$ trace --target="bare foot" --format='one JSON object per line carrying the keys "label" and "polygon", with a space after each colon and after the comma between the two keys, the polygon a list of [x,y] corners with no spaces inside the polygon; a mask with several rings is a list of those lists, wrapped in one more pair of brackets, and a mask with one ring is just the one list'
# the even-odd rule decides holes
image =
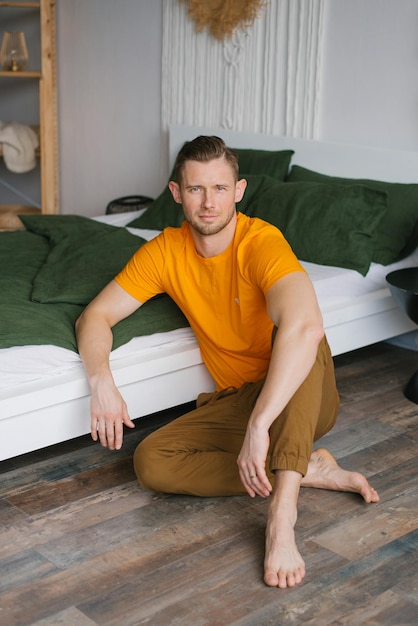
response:
{"label": "bare foot", "polygon": [[264,582],[269,586],[283,588],[292,587],[301,582],[305,575],[305,564],[296,546],[294,530],[292,525],[282,524],[280,528],[276,528],[274,524],[269,524],[266,533],[266,549],[264,565]]}
{"label": "bare foot", "polygon": [[297,505],[301,476],[298,472],[283,470],[278,470],[276,474],[274,490],[270,502],[266,533],[266,545],[264,565],[264,580],[267,585],[281,588],[292,587],[301,582],[305,575],[305,565],[296,545],[294,528],[297,520]]}
{"label": "bare foot", "polygon": [[348,471],[341,468],[329,451],[324,448],[320,448],[312,452],[308,467],[307,473],[302,479],[301,486],[359,493],[367,503],[375,502],[379,502],[379,496],[375,489],[371,486],[363,475],[357,472]]}

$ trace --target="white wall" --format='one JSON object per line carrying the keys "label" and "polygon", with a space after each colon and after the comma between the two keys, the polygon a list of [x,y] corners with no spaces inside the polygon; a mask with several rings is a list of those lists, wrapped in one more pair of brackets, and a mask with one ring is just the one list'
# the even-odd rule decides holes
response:
{"label": "white wall", "polygon": [[323,139],[368,145],[413,150],[418,150],[418,0],[327,0],[321,97],[320,135]]}
{"label": "white wall", "polygon": [[115,197],[138,194],[154,196],[160,191],[159,171],[160,153],[160,109],[162,0],[57,0],[58,103],[59,109],[60,171],[60,204],[62,213],[76,213],[92,216],[104,213],[107,203]]}
{"label": "white wall", "polygon": [[[61,211],[93,216],[104,212],[106,204],[116,196],[133,194],[157,195],[166,181],[166,141],[161,135],[161,76],[162,0],[57,0],[58,23],[57,28],[59,103]],[[326,14],[320,104],[320,139],[417,150],[418,146],[418,0],[326,0]]]}

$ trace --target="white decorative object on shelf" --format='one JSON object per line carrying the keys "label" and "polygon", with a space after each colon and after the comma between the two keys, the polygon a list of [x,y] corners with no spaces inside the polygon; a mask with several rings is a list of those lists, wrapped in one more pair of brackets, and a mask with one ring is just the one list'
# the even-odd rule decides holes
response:
{"label": "white decorative object on shelf", "polygon": [[39,144],[38,136],[30,126],[25,125],[15,122],[4,124],[0,121],[0,143],[2,147],[3,158],[7,168],[14,173],[24,173],[30,171],[36,167],[36,156],[35,151]]}

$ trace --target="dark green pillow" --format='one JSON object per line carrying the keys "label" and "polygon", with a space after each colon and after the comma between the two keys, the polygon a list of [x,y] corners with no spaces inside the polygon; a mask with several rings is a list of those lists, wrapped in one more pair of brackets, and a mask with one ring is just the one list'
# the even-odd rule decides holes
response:
{"label": "dark green pillow", "polygon": [[337,266],[355,270],[365,275],[368,271],[375,247],[377,228],[387,210],[387,193],[357,185],[345,186],[345,185],[314,183],[284,183],[276,182],[257,196],[246,208],[247,215],[259,217],[277,226],[283,233],[299,259],[319,264]]}
{"label": "dark green pillow", "polygon": [[247,149],[231,148],[237,154],[238,158],[240,176],[245,177],[250,174],[253,175],[267,175],[280,181],[284,181],[288,174],[290,164],[294,151],[290,150],[273,151],[265,150]]}
{"label": "dark green pillow", "polygon": [[47,238],[49,242],[50,250],[46,260],[34,279],[31,297],[33,301],[44,303],[53,303],[64,302],[72,304],[87,305],[107,283],[111,281],[134,253],[145,241],[124,229],[95,221],[85,217],[73,215],[22,215],[20,217],[27,230]]}
{"label": "dark green pillow", "polygon": [[239,212],[253,216],[254,212],[254,202],[257,206],[258,199],[268,192],[271,191],[273,195],[277,192],[277,189],[282,188],[283,182],[277,180],[267,175],[246,175],[245,178],[247,182],[247,186],[242,200],[236,205]]}
{"label": "dark green pillow", "polygon": [[342,185],[363,184],[368,187],[386,192],[388,196],[388,211],[378,226],[378,236],[372,258],[374,262],[387,265],[402,259],[412,253],[418,247],[418,184],[394,183],[364,179],[353,179],[327,176],[296,165],[291,170],[288,178],[289,182],[312,181],[326,183],[334,182]]}
{"label": "dark green pillow", "polygon": [[[129,223],[128,227],[158,230],[162,230],[166,227],[180,227],[184,219],[183,209],[181,205],[175,202],[168,187],[165,189],[143,214]],[[254,198],[277,183],[277,180],[265,175],[246,175],[247,187],[245,191],[243,199],[237,205],[237,209],[245,214],[248,205],[249,206]]]}

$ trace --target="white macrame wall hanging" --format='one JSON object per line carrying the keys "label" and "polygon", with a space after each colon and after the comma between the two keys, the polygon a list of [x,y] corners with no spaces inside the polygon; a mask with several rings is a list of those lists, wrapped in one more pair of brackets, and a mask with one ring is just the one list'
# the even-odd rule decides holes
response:
{"label": "white macrame wall hanging", "polygon": [[238,131],[277,134],[307,138],[316,138],[318,129],[319,88],[325,0],[269,0],[263,3],[251,25],[235,30],[232,35],[221,39],[213,36],[209,29],[197,30],[195,22],[189,16],[186,4],[172,0],[163,0],[162,95],[162,122],[164,131],[173,123],[216,128],[220,127]]}

